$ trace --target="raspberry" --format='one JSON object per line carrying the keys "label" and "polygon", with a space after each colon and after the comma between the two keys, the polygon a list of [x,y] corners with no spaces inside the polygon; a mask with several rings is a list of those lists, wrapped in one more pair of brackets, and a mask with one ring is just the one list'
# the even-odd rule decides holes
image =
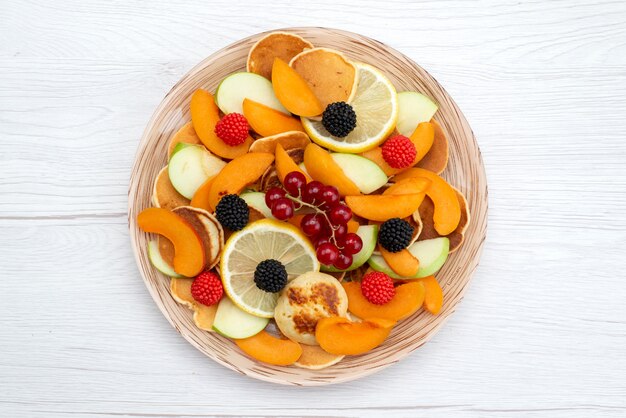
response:
{"label": "raspberry", "polygon": [[413,165],[417,153],[415,145],[411,141],[410,139],[402,135],[396,135],[385,142],[382,147],[382,155],[384,160],[392,167],[398,169],[405,168]]}
{"label": "raspberry", "polygon": [[395,295],[395,290],[392,279],[387,274],[380,272],[370,272],[364,276],[361,282],[361,291],[364,297],[371,303],[378,305],[383,305],[392,300]]}
{"label": "raspberry", "polygon": [[205,271],[198,275],[194,280],[191,286],[191,294],[196,301],[202,304],[209,306],[213,305],[220,301],[223,295],[223,286],[219,276],[213,272]]}
{"label": "raspberry", "polygon": [[246,119],[242,114],[236,113],[231,113],[224,116],[215,126],[215,134],[229,146],[236,146],[244,143],[248,136],[250,127]]}

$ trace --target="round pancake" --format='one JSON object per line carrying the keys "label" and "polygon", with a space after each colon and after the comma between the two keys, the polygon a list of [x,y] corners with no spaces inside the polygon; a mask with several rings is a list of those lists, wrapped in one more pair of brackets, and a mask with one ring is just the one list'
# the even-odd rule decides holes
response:
{"label": "round pancake", "polygon": [[188,122],[176,132],[170,141],[168,148],[168,159],[171,155],[176,145],[181,142],[185,143],[194,144],[202,144],[201,140],[197,135],[193,126],[192,122]]}
{"label": "round pancake", "polygon": [[323,350],[321,347],[317,346],[302,344],[302,353],[300,357],[293,365],[302,368],[314,370],[319,370],[333,365],[342,360],[346,356],[331,354]]}
{"label": "round pancake", "polygon": [[299,131],[290,131],[258,139],[253,142],[248,152],[261,152],[274,154],[277,145],[279,142],[286,151],[296,148],[300,148],[304,149],[311,141],[306,133]]}
{"label": "round pancake", "polygon": [[293,280],[283,289],[277,303],[274,317],[279,328],[284,335],[294,341],[310,345],[318,345],[315,336],[315,329],[318,320],[324,317],[335,316],[346,317],[348,302],[345,290],[335,278],[327,274],[316,272],[308,272]]}
{"label": "round pancake", "polygon": [[212,327],[218,304],[210,306],[204,305],[196,301],[191,294],[191,286],[194,279],[190,278],[172,278],[170,282],[170,291],[173,298],[179,303],[194,311],[193,318],[195,324],[200,329],[213,332]]}
{"label": "round pancake", "polygon": [[173,186],[169,178],[168,171],[168,166],[165,166],[159,173],[156,178],[154,185],[152,199],[154,206],[162,208],[172,210],[177,207],[189,205],[190,201],[179,193]]}
{"label": "round pancake", "polygon": [[434,126],[434,130],[435,134],[433,143],[430,149],[423,159],[417,163],[416,167],[425,169],[434,172],[439,175],[446,169],[449,156],[449,146],[448,141],[442,128],[433,118],[431,122]]}
{"label": "round pancake", "polygon": [[247,60],[247,71],[261,75],[266,78],[271,80],[271,75],[274,58],[279,58],[286,62],[288,62],[295,56],[307,48],[313,48],[313,45],[309,42],[297,35],[285,32],[272,32],[259,40],[250,49]]}

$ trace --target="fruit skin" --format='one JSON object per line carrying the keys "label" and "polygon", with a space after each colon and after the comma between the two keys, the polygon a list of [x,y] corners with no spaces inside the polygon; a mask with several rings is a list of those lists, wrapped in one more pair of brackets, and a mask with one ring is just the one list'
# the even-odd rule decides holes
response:
{"label": "fruit skin", "polygon": [[330,272],[347,271],[352,271],[364,265],[371,256],[376,247],[378,231],[378,225],[363,225],[358,227],[356,234],[361,238],[363,245],[362,249],[358,253],[353,255],[353,261],[349,268],[344,270],[340,270],[332,266],[322,265],[321,270]]}
{"label": "fruit skin", "polygon": [[383,305],[389,302],[395,296],[395,290],[393,281],[387,274],[380,272],[370,272],[364,276],[361,282],[361,291],[364,297],[371,303],[377,305]]}
{"label": "fruit skin", "polygon": [[342,196],[351,195],[359,195],[361,190],[346,176],[339,165],[335,162],[330,154],[318,145],[311,143],[305,149],[304,158],[304,162],[308,175],[312,178],[326,185],[331,185],[336,187]]}
{"label": "fruit skin", "polygon": [[390,333],[396,322],[380,318],[369,318],[365,319],[361,322],[351,322],[346,318],[336,316],[334,317],[323,318],[318,321],[315,334],[321,348],[332,354],[357,355],[365,353],[369,351],[383,343]]}
{"label": "fruit skin", "polygon": [[424,308],[431,313],[436,315],[440,312],[442,307],[443,301],[443,293],[442,289],[434,276],[433,275],[422,278],[418,281],[423,284],[425,288]]}
{"label": "fruit skin", "polygon": [[431,99],[421,93],[406,91],[397,93],[399,110],[396,128],[399,133],[406,136],[410,136],[421,122],[429,122],[437,111],[438,107]]}
{"label": "fruit skin", "polygon": [[391,195],[372,195],[350,196],[345,196],[345,202],[355,214],[366,219],[383,222],[391,218],[405,218],[411,215],[414,211],[418,209],[424,197],[423,193],[421,194]]}
{"label": "fruit skin", "polygon": [[357,117],[352,106],[344,102],[334,102],[327,106],[322,115],[322,124],[331,135],[342,138],[348,135],[356,127],[357,121]]}
{"label": "fruit skin", "polygon": [[263,330],[269,322],[269,318],[263,318],[255,316],[242,310],[235,305],[229,297],[223,297],[218,305],[213,324],[213,329],[220,334],[230,338],[239,339],[247,338],[257,334]]}
{"label": "fruit skin", "polygon": [[381,246],[379,249],[381,255],[389,267],[398,275],[402,277],[412,277],[418,274],[420,266],[419,260],[411,254],[408,250],[404,249],[398,252],[390,252]]}
{"label": "fruit skin", "polygon": [[346,282],[342,283],[348,297],[348,310],[353,314],[360,318],[369,318],[373,317],[386,319],[394,321],[399,321],[410,316],[418,310],[424,302],[425,295],[426,291],[424,286],[420,280],[403,284],[395,288],[396,292],[393,298],[386,305],[377,305],[370,302],[364,297],[361,291],[361,285],[357,282]]}
{"label": "fruit skin", "polygon": [[239,72],[228,75],[221,81],[216,90],[215,97],[216,104],[224,114],[235,113],[243,114],[243,101],[247,98],[289,115],[289,111],[282,105],[276,96],[273,89],[272,84],[269,80],[257,74],[246,72]]}
{"label": "fruit skin", "polygon": [[304,79],[293,69],[285,62],[279,58],[275,58],[272,70],[272,84],[275,95],[283,106],[292,113],[300,116],[311,117],[321,114],[324,110],[319,101]]}
{"label": "fruit skin", "polygon": [[204,267],[206,261],[204,248],[198,234],[183,218],[168,210],[159,208],[148,208],[141,212],[137,218],[137,223],[140,229],[146,232],[158,233],[169,239],[174,245],[175,253],[173,263],[174,270],[179,274],[189,277],[193,277],[200,273]]}
{"label": "fruit skin", "polygon": [[379,189],[387,183],[388,179],[387,175],[374,163],[363,157],[355,154],[339,153],[332,153],[331,156],[344,173],[359,189],[364,194],[369,194]]}
{"label": "fruit skin", "polygon": [[194,299],[198,302],[204,305],[209,306],[213,305],[219,302],[223,295],[223,287],[220,279],[218,275],[209,271],[205,271],[198,275],[194,280],[191,287],[191,292]]}
{"label": "fruit skin", "polygon": [[215,132],[217,136],[229,146],[237,146],[245,142],[248,136],[250,127],[244,115],[237,113],[231,113],[225,116],[215,125]]}
{"label": "fruit skin", "polygon": [[266,205],[265,200],[265,193],[259,192],[249,191],[251,192],[244,192],[239,196],[246,202],[248,206],[262,213],[265,218],[273,219],[273,215],[271,213],[271,209]]}
{"label": "fruit skin", "polygon": [[398,218],[392,218],[382,223],[379,229],[378,241],[381,246],[388,251],[394,253],[398,252],[406,248],[411,241],[414,231],[412,226],[405,220]]}
{"label": "fruit skin", "polygon": [[273,293],[281,291],[287,283],[288,277],[286,270],[283,264],[276,260],[272,259],[268,259],[260,262],[257,266],[254,273],[254,281],[258,288],[266,292]]}
{"label": "fruit skin", "polygon": [[449,252],[449,239],[444,237],[421,241],[417,241],[407,249],[414,257],[418,259],[420,263],[420,267],[416,275],[412,277],[402,277],[395,273],[389,266],[381,255],[373,254],[368,261],[369,264],[372,269],[383,272],[393,278],[407,280],[425,277],[433,274],[441,268],[447,259]]}
{"label": "fruit skin", "polygon": [[415,146],[410,139],[402,135],[397,135],[388,139],[382,146],[382,154],[383,158],[391,167],[399,169],[410,167],[413,163],[417,154],[417,151]]}
{"label": "fruit skin", "polygon": [[168,164],[168,173],[171,183],[178,192],[186,198],[191,200],[199,187],[203,185],[210,177],[214,176],[222,170],[225,165],[224,161],[213,155],[204,147],[200,145],[191,145],[183,143],[179,143],[175,148]]}
{"label": "fruit skin", "polygon": [[247,224],[249,220],[249,207],[245,200],[235,194],[230,194],[222,197],[216,207],[215,213],[217,218],[221,225],[233,231],[237,231],[243,229]]}
{"label": "fruit skin", "polygon": [[243,113],[251,128],[256,132],[263,137],[271,136],[285,132],[292,131],[298,131],[305,132],[299,119],[294,118],[272,108],[249,99],[244,99],[243,104]]}
{"label": "fruit skin", "polygon": [[190,110],[193,126],[196,133],[206,148],[214,154],[226,159],[233,159],[239,156],[247,153],[253,139],[249,136],[243,144],[235,147],[228,146],[215,134],[215,127],[220,119],[219,110],[212,95],[207,90],[199,89],[194,92],[191,99]]}
{"label": "fruit skin", "polygon": [[273,162],[274,158],[274,154],[262,153],[248,153],[236,158],[231,161],[216,175],[211,188],[209,198],[209,203],[212,207],[216,207],[221,197],[227,194],[239,194],[245,186],[257,180]]}
{"label": "fruit skin", "polygon": [[430,197],[434,204],[434,212],[433,217],[435,230],[442,236],[448,235],[456,229],[461,219],[461,207],[455,189],[448,184],[443,178],[432,172],[419,168],[412,168],[394,177],[392,181],[397,182],[408,178],[417,177],[426,178],[432,182],[424,192]]}
{"label": "fruit skin", "polygon": [[284,184],[284,180],[287,174],[291,172],[296,171],[302,173],[305,177],[307,182],[311,181],[311,177],[304,173],[284,149],[280,143],[276,145],[275,152],[275,166],[278,177],[280,181]]}
{"label": "fruit skin", "polygon": [[235,339],[234,341],[240,349],[253,358],[262,362],[273,365],[284,366],[290,365],[297,361],[302,354],[302,348],[299,343],[285,338],[276,338],[264,330],[246,339]]}

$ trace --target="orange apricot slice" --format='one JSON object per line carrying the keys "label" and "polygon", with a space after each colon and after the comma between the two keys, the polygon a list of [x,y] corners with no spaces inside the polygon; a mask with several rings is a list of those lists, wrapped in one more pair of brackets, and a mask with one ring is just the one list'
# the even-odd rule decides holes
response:
{"label": "orange apricot slice", "polygon": [[193,126],[197,135],[209,151],[225,159],[233,159],[247,153],[253,140],[249,135],[245,142],[237,146],[229,146],[215,134],[215,126],[219,120],[219,110],[212,95],[207,90],[199,89],[192,94],[190,109]]}
{"label": "orange apricot slice", "polygon": [[308,48],[313,48],[312,44],[299,36],[291,33],[278,31],[267,34],[257,41],[250,49],[247,60],[247,71],[258,74],[268,79],[271,79],[271,74],[274,58],[277,57],[288,62],[297,54]]}
{"label": "orange apricot slice", "polygon": [[351,219],[351,220],[348,221],[347,228],[348,233],[356,233],[358,230],[360,226],[359,222],[356,221]]}
{"label": "orange apricot slice", "polygon": [[284,149],[280,143],[276,145],[275,154],[275,164],[276,172],[282,184],[286,175],[292,171],[296,171],[302,173],[306,178],[308,183],[312,179],[303,171],[299,167]]}
{"label": "orange apricot slice", "polygon": [[211,207],[209,203],[210,190],[214,180],[215,176],[211,176],[197,189],[189,205],[195,207],[207,210],[207,211],[212,212],[215,210]]}
{"label": "orange apricot slice", "polygon": [[229,194],[239,194],[245,186],[258,180],[274,160],[274,155],[267,153],[247,153],[236,158],[229,162],[215,177],[209,193],[209,206],[215,209],[222,196]]}
{"label": "orange apricot slice", "polygon": [[283,338],[276,338],[264,330],[255,335],[244,339],[233,339],[240,349],[253,358],[262,362],[274,365],[285,366],[292,364],[298,360],[302,353],[302,348],[299,343]]}
{"label": "orange apricot slice", "polygon": [[443,293],[442,289],[434,276],[428,276],[417,280],[424,285],[425,289],[424,308],[428,311],[433,314],[438,314],[442,308],[443,300]]}
{"label": "orange apricot slice", "polygon": [[336,316],[321,318],[317,323],[315,335],[320,347],[331,354],[346,355],[357,355],[365,353],[369,351],[383,343],[390,333],[396,321],[380,318],[371,318],[365,319],[361,322],[352,322],[346,318]]}
{"label": "orange apricot slice", "polygon": [[202,144],[202,142],[196,133],[192,122],[189,122],[179,129],[172,138],[168,146],[168,158],[170,157],[178,143],[198,144]]}
{"label": "orange apricot slice", "polygon": [[402,277],[413,277],[417,275],[420,265],[419,260],[406,249],[394,253],[387,250],[381,246],[379,246],[379,250],[385,261],[395,273]]}
{"label": "orange apricot slice", "polygon": [[279,58],[275,58],[272,69],[272,84],[276,96],[283,106],[292,113],[300,116],[309,117],[320,115],[324,109],[315,95],[305,80],[293,69],[284,61]]}
{"label": "orange apricot slice", "polygon": [[311,143],[305,148],[304,157],[304,163],[306,170],[310,177],[327,185],[334,185],[342,196],[353,195],[360,195],[360,189],[346,176],[341,168],[327,151],[315,144]]}
{"label": "orange apricot slice", "polygon": [[243,102],[243,109],[244,115],[253,130],[263,137],[272,136],[281,133],[291,131],[300,131],[305,132],[299,119],[294,118],[265,105],[246,98]]}
{"label": "orange apricot slice", "polygon": [[397,169],[390,166],[384,159],[382,155],[382,147],[376,147],[360,154],[362,156],[370,160],[378,165],[388,177],[399,173],[403,171],[403,169]]}
{"label": "orange apricot slice", "polygon": [[353,314],[360,318],[369,318],[374,317],[397,321],[407,318],[419,309],[424,304],[425,288],[421,282],[413,281],[399,286],[395,288],[396,292],[393,298],[387,303],[383,305],[377,305],[370,302],[363,296],[359,282],[344,282],[342,284],[348,296],[348,310]]}
{"label": "orange apricot slice", "polygon": [[435,130],[434,125],[428,122],[423,122],[419,124],[411,135],[410,140],[415,146],[417,152],[414,161],[412,165],[414,165],[424,158],[431,148],[433,144],[435,135]]}
{"label": "orange apricot slice", "polygon": [[425,193],[425,191],[431,183],[429,179],[423,178],[407,178],[396,183],[387,188],[383,193],[383,195],[395,195],[412,194]]}
{"label": "orange apricot slice", "polygon": [[440,174],[446,169],[449,156],[449,148],[448,141],[440,125],[433,119],[430,123],[434,126],[434,139],[431,147],[427,154],[417,163],[417,167],[421,168]]}
{"label": "orange apricot slice", "polygon": [[383,222],[392,218],[404,218],[410,216],[414,211],[418,209],[424,197],[423,193],[415,194],[393,195],[373,195],[345,196],[345,202],[355,214],[369,220]]}
{"label": "orange apricot slice", "polygon": [[434,226],[437,232],[442,235],[448,235],[456,229],[461,219],[461,207],[455,189],[451,186],[442,178],[430,171],[419,168],[412,168],[396,176],[391,180],[397,182],[409,178],[419,177],[429,179],[431,183],[425,192],[434,204],[434,212],[433,214]]}
{"label": "orange apricot slice", "polygon": [[161,234],[171,241],[174,247],[174,252],[173,267],[176,272],[187,277],[192,277],[201,272],[205,265],[205,253],[201,239],[198,234],[191,225],[180,216],[168,210],[160,208],[147,208],[138,215],[137,220],[139,228],[146,232]]}

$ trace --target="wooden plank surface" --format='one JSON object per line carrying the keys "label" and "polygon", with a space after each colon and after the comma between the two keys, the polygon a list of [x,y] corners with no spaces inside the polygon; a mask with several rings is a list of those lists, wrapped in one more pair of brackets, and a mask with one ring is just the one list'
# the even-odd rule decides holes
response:
{"label": "wooden plank surface", "polygon": [[[0,267],[4,283],[0,313],[0,416],[301,416],[477,416],[616,417],[626,415],[626,265],[623,248],[626,240],[626,8],[623,1],[343,1],[280,2],[261,7],[252,1],[118,1],[112,2],[80,1],[46,2],[0,1]],[[364,33],[403,51],[434,75],[457,101],[471,123],[481,146],[490,185],[490,213],[488,235],[481,265],[460,308],[435,339],[398,365],[363,380],[337,386],[308,389],[286,388],[246,379],[208,360],[178,336],[154,306],[140,278],[131,253],[126,223],[127,185],[136,146],[150,114],[174,83],[200,59],[243,36],[272,28],[323,25]]]}

